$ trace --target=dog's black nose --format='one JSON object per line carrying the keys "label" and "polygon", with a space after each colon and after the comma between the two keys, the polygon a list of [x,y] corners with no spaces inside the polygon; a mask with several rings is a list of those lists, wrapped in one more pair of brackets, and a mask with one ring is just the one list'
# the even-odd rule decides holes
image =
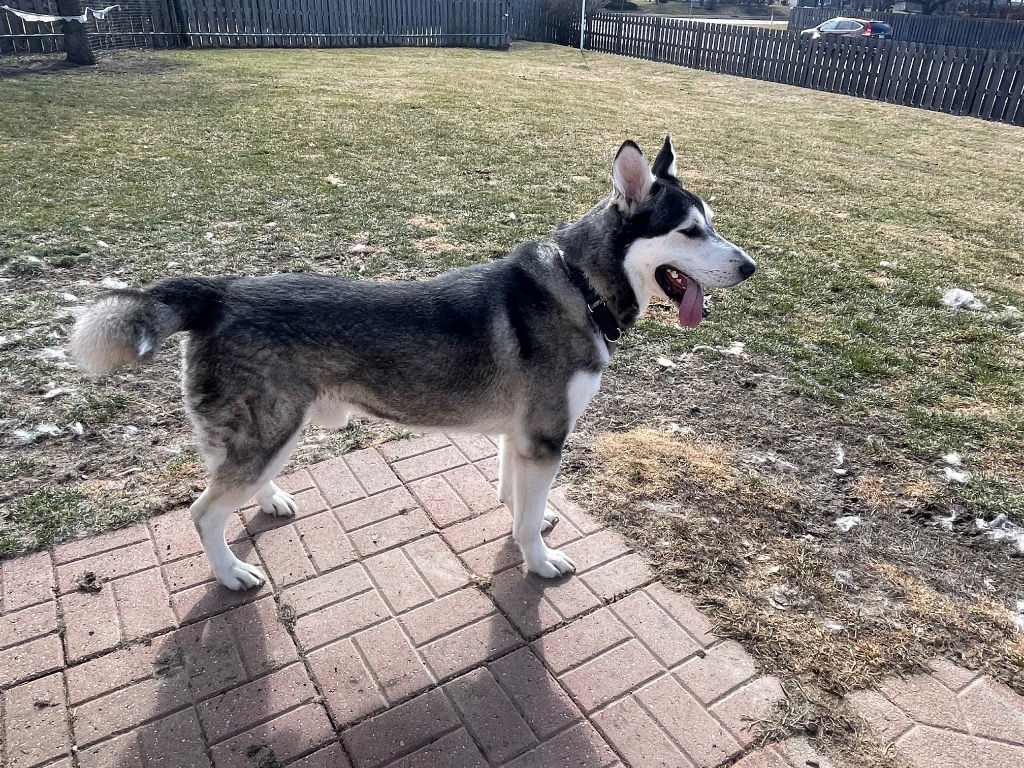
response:
{"label": "dog's black nose", "polygon": [[757,268],[757,266],[755,262],[751,260],[747,260],[741,264],[739,270],[744,279],[748,278],[754,274]]}

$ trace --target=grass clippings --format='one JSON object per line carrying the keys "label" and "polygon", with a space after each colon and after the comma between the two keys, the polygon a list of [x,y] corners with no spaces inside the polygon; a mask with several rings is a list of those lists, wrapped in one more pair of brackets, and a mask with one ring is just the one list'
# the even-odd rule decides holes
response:
{"label": "grass clippings", "polygon": [[78,591],[92,594],[96,594],[103,590],[103,582],[102,578],[92,571],[86,571],[77,578],[76,587]]}
{"label": "grass clippings", "polygon": [[298,618],[298,614],[295,608],[290,603],[280,600],[277,604],[276,612],[277,620],[289,631],[293,630]]}
{"label": "grass clippings", "polygon": [[272,748],[264,744],[251,744],[246,751],[246,756],[253,768],[281,768],[282,765],[276,756]]}

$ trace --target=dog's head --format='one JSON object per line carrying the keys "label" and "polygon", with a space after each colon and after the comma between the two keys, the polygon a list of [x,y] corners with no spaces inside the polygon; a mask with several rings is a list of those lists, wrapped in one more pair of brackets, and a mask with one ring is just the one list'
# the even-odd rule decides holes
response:
{"label": "dog's head", "polygon": [[740,283],[755,272],[756,264],[742,249],[719,235],[713,227],[713,212],[704,201],[684,188],[676,176],[676,157],[670,136],[665,141],[652,166],[634,141],[626,141],[618,150],[612,168],[613,193],[602,212],[602,228],[612,243],[601,270],[606,274],[611,270],[624,274],[635,298],[631,313],[634,319],[645,311],[651,298],[665,298],[677,306],[680,326],[696,328],[703,316],[705,287],[727,287]]}

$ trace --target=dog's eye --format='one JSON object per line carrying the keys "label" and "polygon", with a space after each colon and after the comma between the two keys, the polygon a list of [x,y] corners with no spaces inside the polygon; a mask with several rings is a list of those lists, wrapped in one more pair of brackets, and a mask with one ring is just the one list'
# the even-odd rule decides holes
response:
{"label": "dog's eye", "polygon": [[698,237],[701,233],[701,228],[695,224],[690,226],[683,229],[678,230],[680,233],[689,238],[694,238]]}

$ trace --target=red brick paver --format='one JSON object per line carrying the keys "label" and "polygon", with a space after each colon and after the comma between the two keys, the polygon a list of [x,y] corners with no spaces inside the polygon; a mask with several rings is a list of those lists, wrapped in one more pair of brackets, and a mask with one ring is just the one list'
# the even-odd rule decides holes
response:
{"label": "red brick paver", "polygon": [[893,744],[902,757],[914,768],[933,768],[962,765],[983,768],[1024,764],[1024,698],[988,677],[956,665],[943,658],[933,661],[931,672],[904,679],[892,679],[883,684],[878,692],[862,691],[851,695],[850,702],[877,735]]}
{"label": "red brick paver", "polygon": [[[232,518],[227,536],[238,556],[265,569],[271,583],[244,593],[229,593],[214,582],[185,508],[141,524],[2,563],[0,575],[0,764],[11,768],[177,766],[339,768],[614,768],[707,768],[733,762],[745,768],[831,767],[805,740],[756,748],[757,726],[785,695],[776,679],[761,675],[752,659],[735,643],[722,641],[692,601],[657,582],[642,558],[556,489],[549,503],[561,520],[545,538],[568,552],[580,567],[575,577],[550,582],[525,573],[510,535],[512,515],[497,501],[497,443],[486,437],[432,435],[363,450],[278,478],[279,485],[295,495],[299,509],[295,518],[270,518],[251,505]],[[854,699],[867,718],[901,749],[957,755],[992,744],[989,764],[1009,764],[1024,739],[1019,697],[948,663],[925,680],[900,682]]]}

